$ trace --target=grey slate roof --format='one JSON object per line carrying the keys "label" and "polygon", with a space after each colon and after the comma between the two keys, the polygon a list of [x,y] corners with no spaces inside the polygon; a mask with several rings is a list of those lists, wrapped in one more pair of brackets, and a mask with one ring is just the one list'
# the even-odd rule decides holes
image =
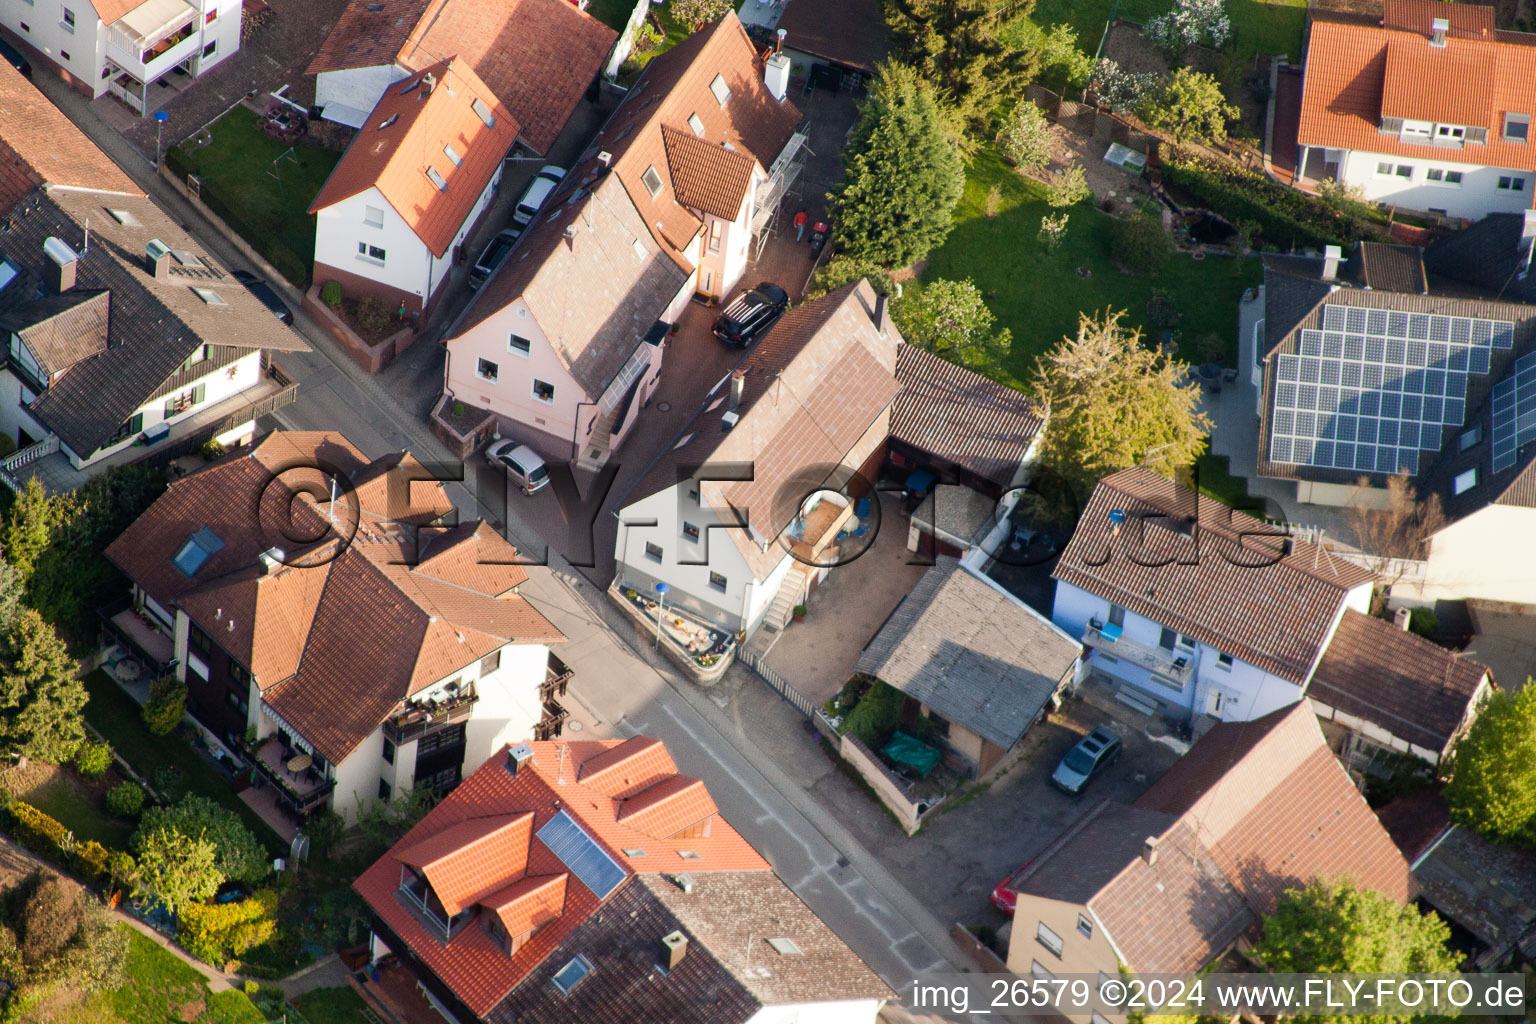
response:
{"label": "grey slate roof", "polygon": [[1081,654],[1081,647],[1044,618],[965,569],[953,558],[939,558],[907,595],[863,652],[854,670],[878,678],[1004,750],[1011,748],[1024,734]]}
{"label": "grey slate roof", "polygon": [[[0,235],[0,252],[25,270],[24,278],[0,292],[0,315],[27,317],[26,306],[40,297],[45,238],[56,236],[78,252],[76,292],[110,291],[106,347],[81,358],[31,404],[30,411],[76,453],[86,457],[103,445],[139,406],[184,384],[182,364],[204,344],[210,345],[209,363],[194,370],[199,377],[253,349],[308,351],[307,343],[285,327],[211,256],[148,198],[38,187],[9,211]],[[170,279],[156,282],[146,264],[145,245],[157,238],[192,262],[184,265],[174,256]],[[214,291],[224,302],[210,305],[191,290],[193,285]],[[126,211],[132,223],[120,223],[108,210]],[[67,359],[81,353],[76,345],[56,354]],[[85,243],[86,220],[90,220],[89,248]]]}
{"label": "grey slate roof", "polygon": [[1012,888],[1017,892],[1078,903],[1087,903],[1126,868],[1128,863],[1140,856],[1147,838],[1161,836],[1177,819],[1176,815],[1105,800],[1081,818],[1035,858],[1028,867],[1014,878]]}

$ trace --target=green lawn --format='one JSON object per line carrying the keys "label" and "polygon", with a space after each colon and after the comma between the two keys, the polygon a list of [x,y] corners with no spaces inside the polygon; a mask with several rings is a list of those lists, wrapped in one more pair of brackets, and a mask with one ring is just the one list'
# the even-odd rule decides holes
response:
{"label": "green lawn", "polygon": [[[956,225],[943,247],[932,253],[921,280],[971,278],[985,295],[989,307],[1013,336],[1012,350],[1000,365],[974,369],[1016,386],[1028,380],[1036,357],[1076,330],[1079,311],[1126,310],[1129,324],[1144,325],[1147,303],[1157,289],[1165,290],[1182,316],[1178,326],[1186,353],[1193,352],[1200,338],[1216,333],[1228,350],[1226,365],[1235,365],[1237,304],[1244,289],[1259,282],[1262,270],[1257,258],[1213,257],[1200,261],[1177,255],[1159,277],[1144,277],[1124,274],[1110,262],[1112,218],[1085,202],[1071,208],[1065,241],[1055,253],[1038,241],[1041,216],[1049,212],[1041,186],[1009,169],[992,150],[984,150],[975,158],[955,218]],[[990,220],[981,210],[985,195],[992,184],[999,185],[1003,198],[1000,215]],[[1085,280],[1075,270],[1085,265],[1092,274]]]}
{"label": "green lawn", "polygon": [[310,1024],[368,1024],[369,1018],[364,1015],[365,1004],[360,996],[348,986],[313,990],[299,997],[294,1003]]}
{"label": "green lawn", "polygon": [[168,796],[174,799],[189,793],[206,796],[236,811],[273,856],[281,856],[288,847],[257,814],[236,795],[220,774],[176,736],[156,737],[144,727],[138,706],[104,671],[96,670],[84,678],[90,696],[84,713],[86,719],[138,773],[153,782],[155,769],[162,765],[173,766],[180,774],[179,781],[169,788]]}
{"label": "green lawn", "polygon": [[211,143],[200,148],[190,140],[167,155],[168,165],[179,174],[194,173],[201,179],[201,198],[206,203],[285,277],[300,288],[309,284],[314,250],[315,218],[306,212],[341,155],[308,143],[291,146],[267,135],[260,127],[260,116],[239,105],[210,127]]}
{"label": "green lawn", "polygon": [[47,1024],[234,1024],[265,1024],[266,1018],[242,991],[230,990],[211,994],[204,976],[158,944],[127,925],[118,926],[128,933],[130,942],[124,984],[115,991],[97,994],[71,1005],[54,1005]]}
{"label": "green lawn", "polygon": [[[1228,0],[1228,11],[1233,27],[1233,45],[1245,58],[1257,53],[1299,55],[1306,9],[1306,0]],[[1172,0],[1038,0],[1031,17],[1042,26],[1066,22],[1076,30],[1080,47],[1092,55],[1097,49],[1111,17],[1142,23],[1172,8]]]}
{"label": "green lawn", "polygon": [[62,769],[45,784],[24,795],[24,799],[71,830],[77,840],[82,842],[93,840],[110,849],[125,850],[134,827],[129,823],[110,816],[89,791],[84,790]]}

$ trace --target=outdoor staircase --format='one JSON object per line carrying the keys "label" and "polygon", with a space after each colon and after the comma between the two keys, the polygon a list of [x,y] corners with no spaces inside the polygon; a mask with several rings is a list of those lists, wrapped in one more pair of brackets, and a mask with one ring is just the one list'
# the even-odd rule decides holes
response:
{"label": "outdoor staircase", "polygon": [[591,431],[577,454],[577,468],[589,471],[598,471],[606,464],[612,453],[612,432],[620,414],[620,407],[603,411],[595,420]]}
{"label": "outdoor staircase", "polygon": [[765,616],[759,635],[766,633],[771,635],[780,632],[788,623],[793,614],[793,609],[800,601],[806,586],[806,578],[797,563],[786,574]]}

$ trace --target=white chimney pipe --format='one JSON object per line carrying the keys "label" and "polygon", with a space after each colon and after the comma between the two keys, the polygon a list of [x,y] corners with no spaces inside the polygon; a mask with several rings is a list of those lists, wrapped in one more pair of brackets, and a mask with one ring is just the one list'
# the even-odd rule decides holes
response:
{"label": "white chimney pipe", "polygon": [[1446,37],[1450,27],[1448,19],[1436,18],[1432,20],[1430,44],[1435,47],[1444,47],[1446,43]]}
{"label": "white chimney pipe", "polygon": [[775,100],[782,102],[786,97],[790,75],[791,63],[789,56],[782,52],[775,52],[765,63],[764,79],[766,87]]}
{"label": "white chimney pipe", "polygon": [[1329,245],[1325,247],[1324,262],[1321,276],[1324,281],[1333,281],[1337,279],[1338,268],[1342,258],[1342,250],[1340,246],[1334,245]]}

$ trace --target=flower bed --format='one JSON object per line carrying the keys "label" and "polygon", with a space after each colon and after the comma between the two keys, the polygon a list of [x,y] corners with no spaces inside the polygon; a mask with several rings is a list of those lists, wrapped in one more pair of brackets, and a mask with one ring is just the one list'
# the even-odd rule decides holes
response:
{"label": "flower bed", "polygon": [[[716,626],[709,625],[674,607],[668,607],[661,628],[662,635],[678,649],[688,655],[699,665],[707,668],[716,664],[731,651],[735,643],[735,635]],[[627,586],[622,591],[623,596],[652,623],[656,622],[660,609],[660,603]]]}

